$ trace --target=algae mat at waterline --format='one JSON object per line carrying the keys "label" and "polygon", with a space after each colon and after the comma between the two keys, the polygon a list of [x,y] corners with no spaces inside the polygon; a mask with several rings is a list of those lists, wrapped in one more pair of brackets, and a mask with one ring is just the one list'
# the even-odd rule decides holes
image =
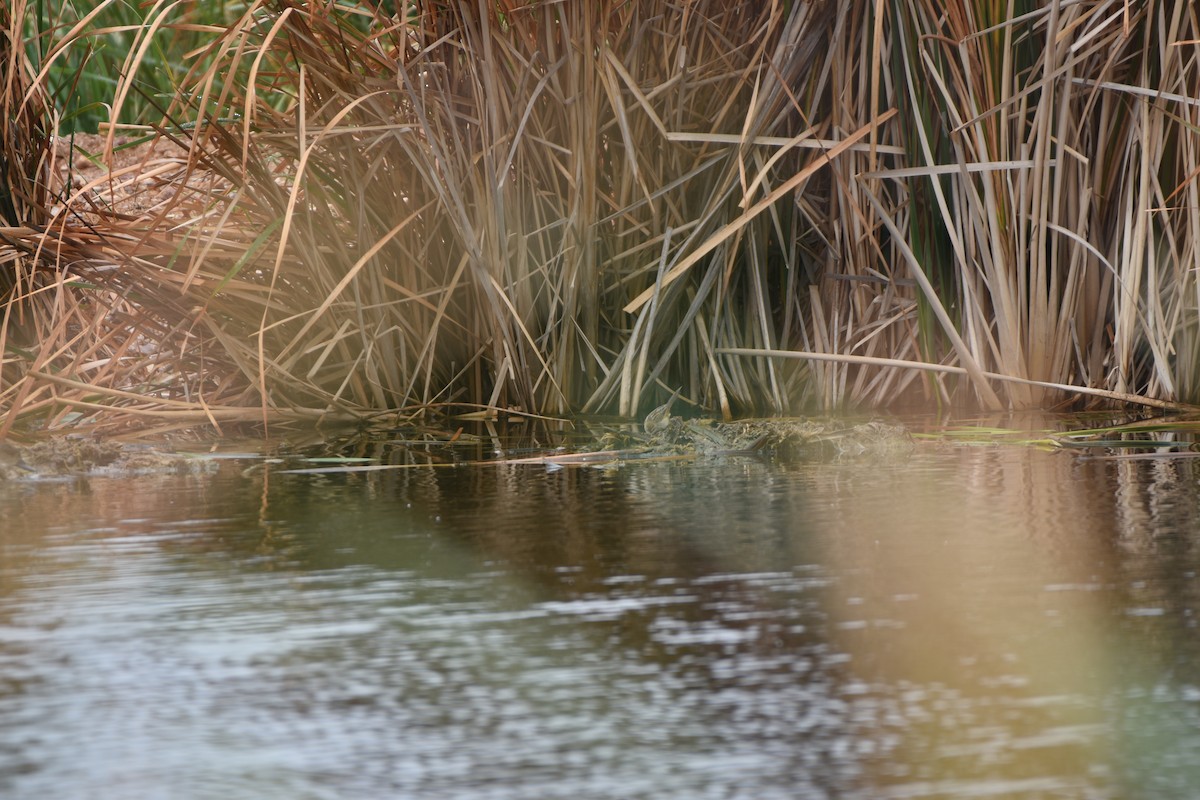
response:
{"label": "algae mat at waterline", "polygon": [[172,474],[197,474],[216,471],[220,462],[233,458],[249,459],[264,468],[289,474],[355,473],[412,468],[533,465],[552,467],[616,467],[632,464],[728,457],[745,457],[819,460],[840,457],[902,457],[912,449],[912,439],[902,426],[876,421],[858,423],[846,420],[758,420],[729,423],[664,415],[661,425],[582,424],[554,435],[535,435],[528,431],[485,434],[424,428],[376,429],[307,443],[284,440],[266,452],[261,446],[238,449],[236,445],[214,442],[207,450],[199,440],[176,445],[169,441],[129,443],[78,436],[47,437],[28,444],[0,443],[0,480],[28,481]]}
{"label": "algae mat at waterline", "polygon": [[262,441],[182,441],[118,442],[78,436],[49,437],[27,444],[0,443],[0,479],[17,483],[213,473],[229,459],[248,461],[247,474],[264,470],[281,474],[344,475],[430,468],[544,467],[549,470],[634,468],[661,463],[726,463],[744,459],[780,465],[817,464],[893,467],[919,458],[922,452],[1004,447],[1058,451],[1088,460],[1182,462],[1196,458],[1200,421],[1177,418],[1122,419],[1114,415],[1011,415],[1007,418],[942,420],[925,417],[867,421],[848,418],[746,420],[730,423],[665,414],[659,420],[652,415],[641,425],[579,421],[575,427],[537,433],[522,426],[474,426],[474,432],[420,427],[378,428],[324,437],[315,431],[264,447]]}
{"label": "algae mat at waterline", "polygon": [[[112,3],[84,21],[81,7],[14,4],[0,12],[20,67],[4,96],[3,288],[7,296],[0,405],[7,417],[118,426],[357,418],[377,411],[608,412],[636,419],[675,391],[721,417],[909,401],[1031,407],[1070,400],[1062,384],[1126,399],[1196,400],[1200,364],[1196,298],[1198,144],[1194,97],[1200,96],[1197,19],[1187,4],[1148,2],[1109,13],[1104,6],[1053,3],[1008,11],[960,3],[698,2],[434,4],[306,3],[277,0],[237,8],[186,2],[148,8],[144,26],[111,24]],[[102,62],[76,59],[93,45],[129,55],[112,90],[102,141],[70,149],[65,97]],[[91,177],[82,160],[107,161],[141,133],[171,142],[106,177]],[[956,374],[926,374],[895,362],[927,363]],[[149,92],[153,75],[171,83]]]}

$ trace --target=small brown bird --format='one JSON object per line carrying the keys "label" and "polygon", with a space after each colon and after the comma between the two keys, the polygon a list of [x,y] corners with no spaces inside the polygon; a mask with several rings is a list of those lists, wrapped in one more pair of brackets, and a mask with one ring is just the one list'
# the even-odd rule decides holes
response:
{"label": "small brown bird", "polygon": [[681,390],[677,389],[666,403],[657,407],[647,414],[643,422],[643,429],[648,434],[657,434],[666,431],[669,425],[671,407],[679,395]]}

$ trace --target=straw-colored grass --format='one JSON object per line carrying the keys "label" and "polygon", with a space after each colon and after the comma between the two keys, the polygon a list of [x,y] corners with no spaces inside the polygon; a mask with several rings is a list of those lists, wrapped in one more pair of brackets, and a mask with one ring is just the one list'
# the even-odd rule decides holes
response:
{"label": "straw-colored grass", "polygon": [[[155,415],[184,421],[362,415],[399,408],[639,415],[678,388],[683,402],[723,415],[910,401],[1025,407],[1063,402],[1068,384],[1114,400],[1196,401],[1200,388],[1198,313],[1200,22],[1188,4],[1051,4],[1021,11],[984,3],[762,3],[734,0],[573,3],[430,3],[390,16],[391,4],[257,1],[226,28],[188,26],[188,3],[151,7],[112,96],[112,117],[119,120],[159,39],[204,34],[181,60],[156,128],[183,149],[145,164],[123,189],[125,201],[147,188],[143,210],[104,206],[108,184],[65,190],[44,162],[5,167],[7,185],[44,198],[7,218],[0,254],[10,265],[2,405],[8,417],[44,412],[51,423]],[[4,101],[31,130],[59,124],[39,88],[51,75],[19,64]],[[907,368],[898,361],[937,365],[938,373]],[[20,28],[24,7],[16,5],[7,29]],[[86,27],[62,35],[85,41]]]}

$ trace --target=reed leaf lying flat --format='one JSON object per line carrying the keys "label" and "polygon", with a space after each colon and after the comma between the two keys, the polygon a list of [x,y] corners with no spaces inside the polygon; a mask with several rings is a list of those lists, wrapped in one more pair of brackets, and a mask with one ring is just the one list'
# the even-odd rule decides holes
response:
{"label": "reed leaf lying flat", "polygon": [[[7,118],[44,134],[24,137],[29,153],[4,153],[10,230],[0,242],[10,309],[0,401],[8,416],[45,412],[53,423],[163,413],[222,421],[361,414],[457,405],[529,413],[610,412],[638,416],[678,389],[683,402],[723,415],[926,399],[1027,407],[1060,401],[1071,384],[1104,398],[1195,401],[1200,393],[1197,273],[1200,25],[1188,4],[1058,4],[1005,8],[975,3],[761,3],[742,0],[384,4],[256,0],[229,24],[195,23],[200,3],[150,8],[111,98],[115,117],[136,97],[158,111],[156,148],[126,171],[71,187],[44,157],[56,113],[37,83],[6,89]],[[150,54],[179,41],[169,97],[136,90]],[[86,26],[59,27],[38,46],[50,54],[98,33]],[[34,68],[18,48],[9,73],[61,84],[63,74]],[[123,140],[110,125],[94,155],[109,160]],[[29,12],[19,3],[4,24],[18,30]],[[937,365],[937,373],[905,368],[905,362]],[[777,358],[780,350],[820,359]]]}

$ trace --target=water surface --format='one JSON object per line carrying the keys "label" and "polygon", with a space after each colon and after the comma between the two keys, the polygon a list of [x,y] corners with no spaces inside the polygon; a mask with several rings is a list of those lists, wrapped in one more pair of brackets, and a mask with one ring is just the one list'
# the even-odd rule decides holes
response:
{"label": "water surface", "polygon": [[[1200,776],[1200,648],[1196,642],[1198,477],[1193,460],[1112,460],[1020,447],[922,445],[905,457],[785,463],[737,457],[592,469],[478,466],[332,475],[286,474],[289,465],[230,460],[215,474],[6,483],[0,492],[0,796],[19,798],[725,798],[1192,797]],[[401,461],[398,448],[368,453]]]}

